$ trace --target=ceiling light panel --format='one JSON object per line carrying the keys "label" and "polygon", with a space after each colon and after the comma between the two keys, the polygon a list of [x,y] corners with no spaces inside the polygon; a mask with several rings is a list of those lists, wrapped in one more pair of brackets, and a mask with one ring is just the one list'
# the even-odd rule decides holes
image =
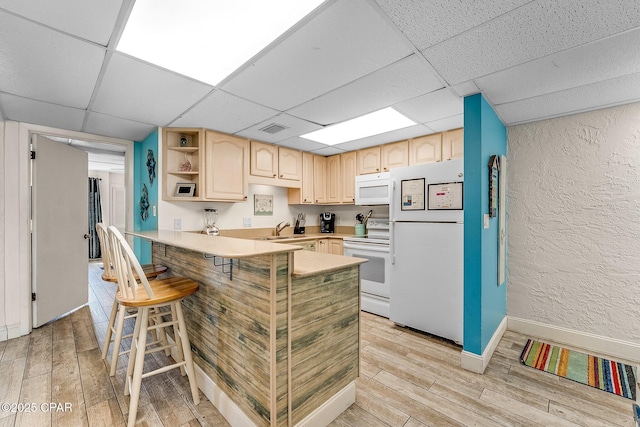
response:
{"label": "ceiling light panel", "polygon": [[135,4],[118,45],[118,50],[204,82],[215,85],[225,78],[309,13],[323,1],[319,0],[273,0],[269,1],[255,0],[213,1],[207,0],[136,0]]}
{"label": "ceiling light panel", "polygon": [[386,108],[381,110],[361,116],[357,118],[315,131],[301,136],[301,137],[309,139],[329,145],[334,145],[346,142],[368,137],[415,125],[416,123],[398,112],[392,108]]}

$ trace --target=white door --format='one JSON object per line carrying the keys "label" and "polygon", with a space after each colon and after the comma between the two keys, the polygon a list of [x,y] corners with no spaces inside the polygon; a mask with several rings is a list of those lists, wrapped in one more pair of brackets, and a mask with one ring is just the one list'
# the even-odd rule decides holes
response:
{"label": "white door", "polygon": [[32,162],[32,292],[37,295],[33,305],[33,326],[37,327],[88,302],[88,245],[85,236],[88,230],[88,156],[85,152],[34,134],[32,141],[35,158]]}

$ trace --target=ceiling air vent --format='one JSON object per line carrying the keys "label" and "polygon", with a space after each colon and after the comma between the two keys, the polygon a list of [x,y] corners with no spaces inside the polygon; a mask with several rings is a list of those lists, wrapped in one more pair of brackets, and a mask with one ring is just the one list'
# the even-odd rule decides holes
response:
{"label": "ceiling air vent", "polygon": [[260,129],[260,130],[265,132],[267,133],[274,134],[289,128],[285,126],[276,123],[272,123],[268,125]]}

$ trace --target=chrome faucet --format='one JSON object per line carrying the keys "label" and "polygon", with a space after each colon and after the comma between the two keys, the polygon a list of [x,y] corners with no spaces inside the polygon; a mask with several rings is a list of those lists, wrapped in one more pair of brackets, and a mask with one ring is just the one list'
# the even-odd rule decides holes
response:
{"label": "chrome faucet", "polygon": [[290,223],[288,222],[282,221],[282,222],[278,224],[275,228],[275,234],[276,236],[280,236],[280,232],[285,229],[285,228],[290,226]]}

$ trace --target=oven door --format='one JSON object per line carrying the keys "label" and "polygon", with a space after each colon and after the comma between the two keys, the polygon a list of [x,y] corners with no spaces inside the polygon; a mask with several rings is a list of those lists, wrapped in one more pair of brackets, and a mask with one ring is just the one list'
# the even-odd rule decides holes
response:
{"label": "oven door", "polygon": [[345,239],[343,246],[345,256],[350,256],[367,259],[369,261],[360,265],[361,292],[374,295],[388,299],[390,295],[390,255],[389,246],[384,244],[376,244],[355,242],[351,242]]}

